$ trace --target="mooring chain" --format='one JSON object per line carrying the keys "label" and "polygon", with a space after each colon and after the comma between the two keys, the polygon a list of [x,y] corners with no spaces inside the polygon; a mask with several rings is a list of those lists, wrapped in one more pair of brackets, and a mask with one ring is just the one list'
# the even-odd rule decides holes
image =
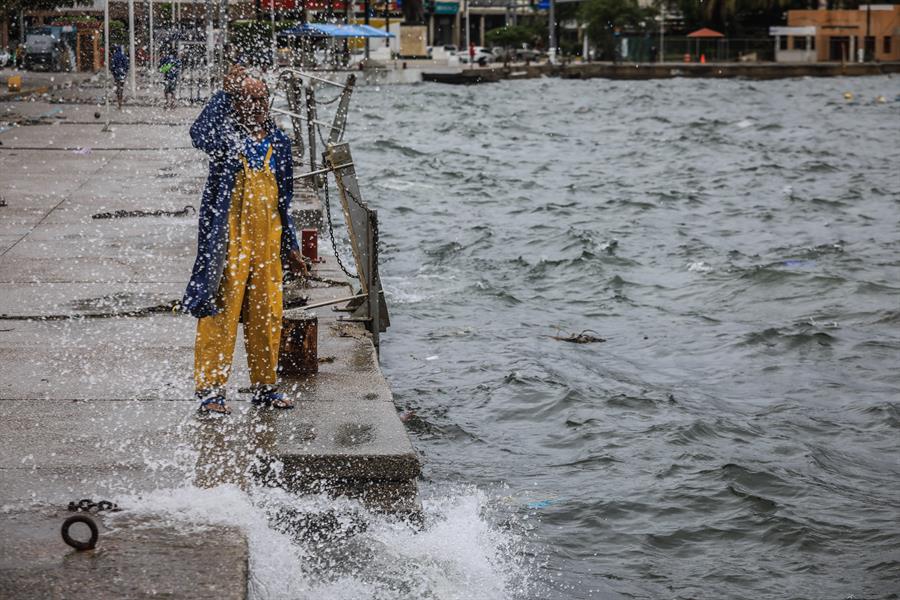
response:
{"label": "mooring chain", "polygon": [[336,102],[343,96],[343,92],[334,97],[334,98],[327,101],[323,101],[318,99],[317,97],[316,102],[316,103],[320,105],[328,105],[332,104]]}
{"label": "mooring chain", "polygon": [[[373,261],[377,266],[378,260],[379,238],[379,228],[376,220],[373,225],[373,246],[372,250],[374,259]],[[350,191],[345,189],[347,195],[355,204],[364,209],[367,213],[371,213],[371,210],[360,199],[355,197]]]}
{"label": "mooring chain", "polygon": [[89,499],[83,499],[77,502],[73,501],[68,503],[68,510],[71,512],[90,512],[111,511],[115,512],[120,510],[116,504],[107,500],[102,500],[96,503]]}
{"label": "mooring chain", "polygon": [[196,214],[196,209],[191,205],[186,205],[182,210],[154,210],[150,211],[140,210],[118,210],[111,212],[105,212],[92,215],[92,219],[111,219],[137,217],[164,216],[180,217]]}
{"label": "mooring chain", "polygon": [[325,193],[324,197],[325,201],[328,229],[329,235],[334,252],[336,260],[340,268],[347,277],[358,280],[359,276],[350,273],[341,260],[337,244],[335,239],[330,206],[329,185],[328,179],[326,174],[324,189]]}
{"label": "mooring chain", "polygon": [[327,146],[327,143],[322,133],[322,126],[315,124],[315,129],[323,146]]}

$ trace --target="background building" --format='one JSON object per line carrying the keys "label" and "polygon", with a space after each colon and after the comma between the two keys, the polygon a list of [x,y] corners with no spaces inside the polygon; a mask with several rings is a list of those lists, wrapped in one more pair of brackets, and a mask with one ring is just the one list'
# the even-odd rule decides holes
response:
{"label": "background building", "polygon": [[856,10],[794,10],[788,11],[786,28],[772,27],[769,34],[776,36],[776,59],[782,62],[810,61],[843,61],[852,62],[865,60],[888,61],[900,61],[900,5],[879,4],[875,5],[862,5]]}

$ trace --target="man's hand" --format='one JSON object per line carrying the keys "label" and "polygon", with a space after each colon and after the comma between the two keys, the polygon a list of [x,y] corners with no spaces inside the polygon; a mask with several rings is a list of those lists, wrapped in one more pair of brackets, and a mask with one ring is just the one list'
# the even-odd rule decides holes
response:
{"label": "man's hand", "polygon": [[288,259],[288,264],[292,273],[297,276],[305,278],[309,278],[309,269],[305,259],[299,250],[294,249],[289,252]]}

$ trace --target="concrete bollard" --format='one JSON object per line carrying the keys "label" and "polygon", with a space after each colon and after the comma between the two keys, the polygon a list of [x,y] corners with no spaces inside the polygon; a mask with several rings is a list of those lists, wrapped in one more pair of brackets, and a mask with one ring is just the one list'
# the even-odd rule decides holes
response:
{"label": "concrete bollard", "polygon": [[318,324],[317,316],[306,312],[301,308],[284,311],[279,353],[278,370],[282,377],[292,377],[318,373],[317,340]]}

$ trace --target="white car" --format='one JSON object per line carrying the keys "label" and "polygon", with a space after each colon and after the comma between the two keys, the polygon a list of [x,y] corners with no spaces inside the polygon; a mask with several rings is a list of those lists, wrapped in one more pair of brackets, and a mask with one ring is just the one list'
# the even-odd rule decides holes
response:
{"label": "white car", "polygon": [[[474,46],[474,57],[473,62],[482,65],[493,62],[497,59],[489,49],[481,46]],[[470,57],[468,48],[462,48],[458,53],[459,60],[463,63],[468,63]]]}
{"label": "white car", "polygon": [[457,55],[458,51],[456,45],[446,45],[440,46],[428,47],[428,57],[435,60],[446,60]]}
{"label": "white car", "polygon": [[11,54],[7,49],[0,48],[0,69],[8,65],[11,59]]}

